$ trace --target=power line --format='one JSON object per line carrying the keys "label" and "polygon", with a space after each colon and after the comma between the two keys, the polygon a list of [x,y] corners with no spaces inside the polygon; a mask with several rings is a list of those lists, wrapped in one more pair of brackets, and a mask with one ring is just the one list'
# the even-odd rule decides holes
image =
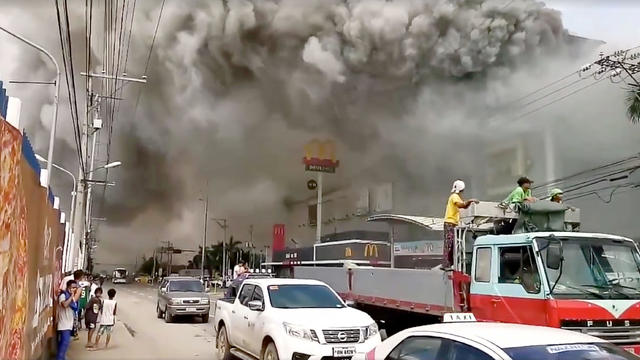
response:
{"label": "power line", "polygon": [[[74,138],[76,145],[76,150],[80,169],[84,172],[84,166],[81,142],[81,135],[77,113],[77,106],[75,107],[76,111],[74,113],[74,104],[78,105],[75,101],[75,87],[73,87],[74,91],[72,94],[72,85],[70,84],[74,82],[70,79],[69,73],[73,74],[73,69],[69,70],[69,66],[67,59],[68,54],[71,54],[71,43],[65,45],[65,37],[63,33],[63,24],[60,13],[60,8],[57,0],[54,0],[56,11],[59,34],[61,48],[63,61],[63,65],[65,70],[65,79],[67,84],[67,88],[70,112],[72,119],[72,123],[74,130]],[[67,26],[67,31],[69,30]],[[67,23],[68,25],[68,18]]]}
{"label": "power line", "polygon": [[534,109],[519,115],[512,120],[516,121],[541,110],[565,99],[579,92],[586,90],[586,89],[598,84],[607,78],[602,78],[602,79],[573,91],[568,94]]}
{"label": "power line", "polygon": [[163,0],[161,5],[159,14],[151,44],[147,58],[144,74],[145,75],[147,74],[149,65],[157,34],[161,20],[165,4],[165,0]]}
{"label": "power line", "polygon": [[607,168],[622,164],[631,160],[640,160],[640,154],[636,154],[631,156],[630,156],[623,159],[608,163],[592,168],[585,170],[548,182],[537,185],[532,189],[536,189],[544,187],[548,187],[568,180],[574,178]]}
{"label": "power line", "polygon": [[[144,71],[143,76],[147,76],[151,58],[154,46],[162,16],[165,3],[165,0],[163,0],[160,9],[159,14],[151,44],[147,58]],[[142,92],[145,89],[141,89],[138,93],[135,104],[133,117],[136,118],[138,109],[140,103]]]}

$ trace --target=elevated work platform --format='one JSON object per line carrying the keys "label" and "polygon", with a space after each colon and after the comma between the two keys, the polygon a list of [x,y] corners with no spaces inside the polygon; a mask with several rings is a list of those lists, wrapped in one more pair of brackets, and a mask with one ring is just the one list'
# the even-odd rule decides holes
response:
{"label": "elevated work platform", "polygon": [[[473,204],[467,209],[461,209],[461,222],[466,225],[475,226],[479,226],[485,224],[492,224],[497,221],[515,219],[519,219],[520,215],[514,205],[505,206],[497,202],[481,202],[478,204]],[[569,207],[565,205],[542,200],[524,207],[524,211],[534,214],[564,212],[564,222],[572,228],[576,228],[580,223],[580,209]]]}

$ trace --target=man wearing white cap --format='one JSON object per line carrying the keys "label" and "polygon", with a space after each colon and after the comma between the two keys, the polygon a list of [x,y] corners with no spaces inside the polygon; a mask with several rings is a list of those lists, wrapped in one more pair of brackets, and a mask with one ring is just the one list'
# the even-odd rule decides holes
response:
{"label": "man wearing white cap", "polygon": [[460,218],[460,209],[466,209],[473,203],[479,203],[477,199],[463,200],[461,196],[465,188],[465,183],[461,180],[456,180],[453,184],[450,197],[448,199],[446,207],[444,223],[444,241],[442,267],[443,270],[451,270],[453,259],[455,235],[455,228],[458,226]]}

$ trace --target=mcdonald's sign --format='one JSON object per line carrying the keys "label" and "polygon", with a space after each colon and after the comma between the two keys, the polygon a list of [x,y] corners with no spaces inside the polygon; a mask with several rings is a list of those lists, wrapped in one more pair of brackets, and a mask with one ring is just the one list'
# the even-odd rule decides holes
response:
{"label": "mcdonald's sign", "polygon": [[348,257],[346,258],[352,257],[352,251],[350,247],[346,247],[345,250],[345,257]]}
{"label": "mcdonald's sign", "polygon": [[335,143],[329,140],[325,141],[315,139],[305,145],[304,148],[305,155],[302,162],[305,164],[305,170],[310,171],[331,173],[335,173],[335,169],[339,166],[339,162],[336,158],[335,151]]}
{"label": "mcdonald's sign", "polygon": [[365,250],[364,253],[365,257],[373,257],[377,258],[379,254],[378,251],[378,246],[375,244],[368,244],[365,246]]}

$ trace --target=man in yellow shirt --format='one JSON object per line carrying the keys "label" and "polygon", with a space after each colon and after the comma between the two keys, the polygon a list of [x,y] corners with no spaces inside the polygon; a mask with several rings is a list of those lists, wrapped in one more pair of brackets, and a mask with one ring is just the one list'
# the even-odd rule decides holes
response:
{"label": "man in yellow shirt", "polygon": [[453,184],[450,197],[448,199],[446,207],[444,223],[444,241],[442,267],[443,270],[451,270],[453,263],[453,259],[455,235],[455,228],[458,226],[460,218],[460,209],[466,209],[473,203],[479,203],[479,201],[475,199],[463,200],[461,196],[465,188],[465,183],[461,180],[456,180]]}

